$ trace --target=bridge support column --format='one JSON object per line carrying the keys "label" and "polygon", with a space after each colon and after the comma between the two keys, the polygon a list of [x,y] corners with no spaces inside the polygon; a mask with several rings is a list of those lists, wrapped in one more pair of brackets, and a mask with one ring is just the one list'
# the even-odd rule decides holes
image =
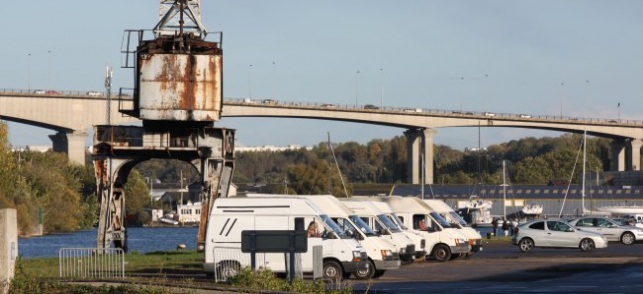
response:
{"label": "bridge support column", "polygon": [[407,139],[407,183],[416,184],[420,184],[420,178],[419,174],[420,168],[420,141],[419,139],[421,134],[420,130],[414,129],[403,132]]}
{"label": "bridge support column", "polygon": [[624,171],[625,169],[625,141],[623,140],[614,140],[611,145],[612,145],[612,165],[611,170],[614,171]]}
{"label": "bridge support column", "polygon": [[86,154],[85,141],[88,133],[83,130],[78,130],[71,132],[59,132],[55,135],[51,135],[48,137],[52,140],[53,146],[53,152],[63,152],[67,154],[70,161],[78,164],[85,165],[85,156]]}
{"label": "bridge support column", "polygon": [[638,139],[632,139],[628,141],[628,149],[627,151],[629,159],[628,164],[627,170],[633,171],[637,171],[641,170],[640,162],[641,158],[641,148],[643,145],[643,141],[642,141]]}
{"label": "bridge support column", "polygon": [[423,132],[423,138],[424,160],[424,176],[426,184],[433,184],[434,173],[433,172],[433,166],[434,158],[433,149],[434,137],[437,131],[433,129],[425,129]]}

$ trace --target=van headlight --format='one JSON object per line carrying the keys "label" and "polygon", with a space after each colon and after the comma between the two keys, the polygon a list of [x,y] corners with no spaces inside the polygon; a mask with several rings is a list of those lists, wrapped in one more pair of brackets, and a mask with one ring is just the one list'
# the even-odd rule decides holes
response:
{"label": "van headlight", "polygon": [[393,256],[393,254],[391,250],[381,250],[382,259],[388,259],[388,258]]}
{"label": "van headlight", "polygon": [[353,260],[351,261],[356,262],[360,262],[361,260],[361,252],[359,251],[352,251],[353,255]]}

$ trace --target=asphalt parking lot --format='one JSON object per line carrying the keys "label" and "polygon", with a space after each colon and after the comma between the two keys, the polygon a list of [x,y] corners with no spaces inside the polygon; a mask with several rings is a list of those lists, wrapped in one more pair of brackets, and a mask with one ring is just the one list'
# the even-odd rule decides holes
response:
{"label": "asphalt parking lot", "polygon": [[583,252],[578,249],[545,249],[537,248],[528,253],[521,253],[517,247],[506,241],[496,241],[485,243],[485,249],[470,258],[453,260],[446,263],[429,262],[417,262],[397,270],[389,271],[381,278],[369,283],[356,283],[354,289],[362,291],[368,289],[368,293],[423,293],[439,291],[443,293],[463,293],[463,291],[474,291],[478,293],[530,292],[565,293],[643,293],[643,244],[625,245],[612,241],[606,249],[597,249],[591,252]]}

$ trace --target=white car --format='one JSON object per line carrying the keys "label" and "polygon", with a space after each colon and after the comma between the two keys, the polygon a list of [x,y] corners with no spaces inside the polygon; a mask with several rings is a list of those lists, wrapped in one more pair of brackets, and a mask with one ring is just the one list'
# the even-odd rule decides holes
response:
{"label": "white car", "polygon": [[535,220],[523,224],[514,229],[514,235],[512,238],[512,243],[518,246],[522,252],[529,252],[535,247],[566,248],[578,248],[583,251],[590,251],[596,248],[606,248],[608,243],[606,238],[603,235],[576,228],[562,220]]}
{"label": "white car", "polygon": [[598,233],[604,235],[608,241],[619,241],[626,245],[631,245],[638,241],[643,240],[643,228],[626,225],[621,225],[609,218],[593,216],[588,216],[575,219],[569,222],[572,225],[583,230]]}

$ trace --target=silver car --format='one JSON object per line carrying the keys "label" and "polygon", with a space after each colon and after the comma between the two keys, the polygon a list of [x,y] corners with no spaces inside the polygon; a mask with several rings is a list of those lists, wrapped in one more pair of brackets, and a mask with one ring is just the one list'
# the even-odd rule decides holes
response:
{"label": "silver car", "polygon": [[570,224],[582,230],[599,233],[605,236],[608,241],[619,241],[627,245],[633,244],[637,241],[643,240],[643,228],[639,228],[634,226],[622,225],[611,219],[603,217],[592,216],[588,216],[575,219],[569,222]]}
{"label": "silver car", "polygon": [[525,223],[514,229],[514,235],[512,238],[512,243],[518,246],[522,252],[529,252],[535,247],[568,248],[578,248],[583,251],[590,251],[596,248],[607,248],[607,240],[603,235],[575,228],[563,220],[534,220],[529,222]]}

